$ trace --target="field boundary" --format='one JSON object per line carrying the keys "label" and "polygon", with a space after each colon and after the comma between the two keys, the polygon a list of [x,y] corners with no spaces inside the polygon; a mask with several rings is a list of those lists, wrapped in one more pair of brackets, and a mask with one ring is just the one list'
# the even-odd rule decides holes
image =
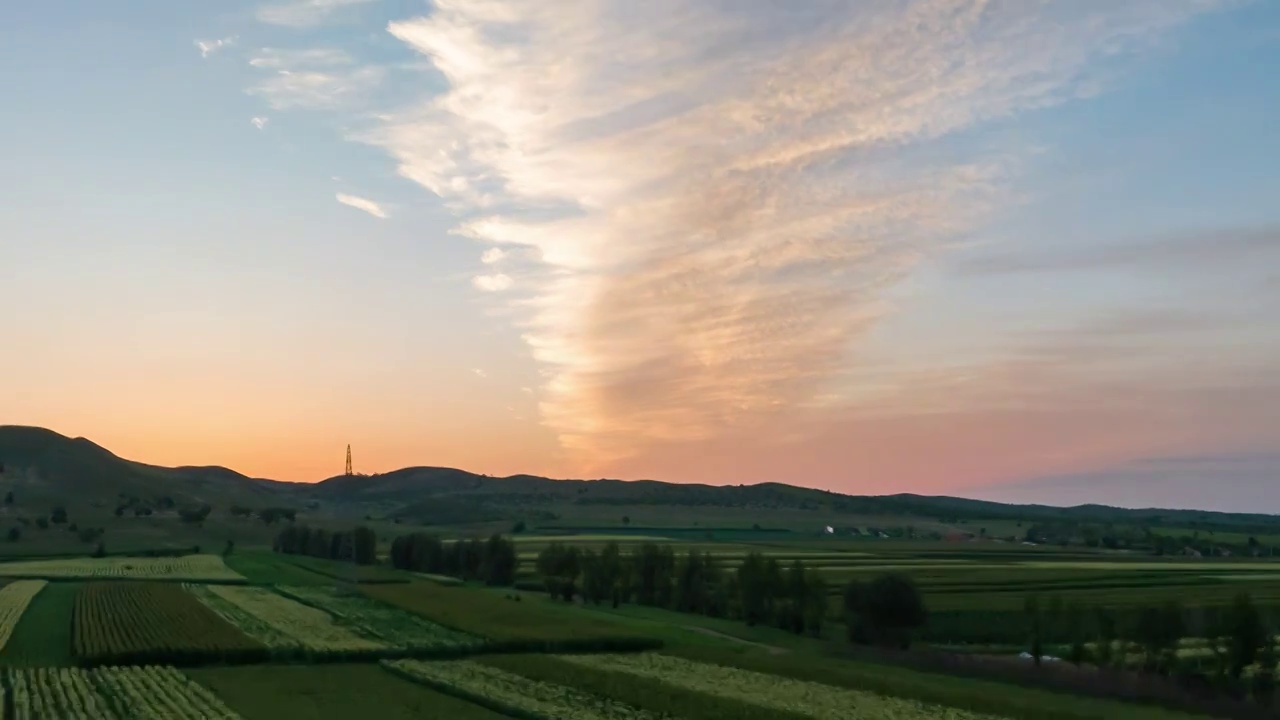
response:
{"label": "field boundary", "polygon": [[446,648],[374,648],[366,650],[347,650],[319,651],[300,648],[278,648],[248,649],[231,652],[215,652],[159,650],[96,654],[92,657],[75,657],[75,666],[86,669],[114,665],[169,665],[177,668],[226,667],[253,665],[371,664],[387,660],[454,660],[483,655],[564,654],[578,655],[632,653],[662,650],[664,646],[661,640],[644,638],[620,638],[614,641],[600,639],[548,641],[482,641],[476,645]]}

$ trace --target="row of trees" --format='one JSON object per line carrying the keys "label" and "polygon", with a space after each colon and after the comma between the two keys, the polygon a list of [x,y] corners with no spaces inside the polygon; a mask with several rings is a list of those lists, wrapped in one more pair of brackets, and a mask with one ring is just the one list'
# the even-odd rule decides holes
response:
{"label": "row of trees", "polygon": [[353,561],[361,565],[371,565],[376,563],[376,535],[373,530],[363,526],[357,527],[350,531],[332,531],[321,528],[313,528],[303,525],[290,525],[280,531],[274,541],[273,548],[278,553],[304,555],[332,560]]}
{"label": "row of trees", "polygon": [[549,594],[569,602],[579,595],[585,603],[617,605],[630,602],[685,612],[737,619],[752,625],[761,624],[776,626],[800,634],[819,635],[827,612],[828,588],[822,576],[797,560],[785,567],[774,558],[750,552],[738,567],[729,570],[709,554],[692,550],[678,557],[671,547],[647,542],[623,554],[617,543],[609,543],[599,551],[553,542],[538,555],[536,568]]}
{"label": "row of trees", "polygon": [[390,551],[391,564],[398,569],[453,576],[468,580],[478,580],[490,585],[510,585],[515,582],[518,559],[515,542],[495,533],[487,539],[476,538],[445,542],[438,536],[428,533],[414,533],[393,539]]}
{"label": "row of trees", "polygon": [[[1099,667],[1136,668],[1151,674],[1206,677],[1220,688],[1242,689],[1247,675],[1247,690],[1260,702],[1269,705],[1274,701],[1277,682],[1277,650],[1274,632],[1249,593],[1239,593],[1227,607],[1186,609],[1176,601],[1145,607],[1124,616],[1099,606],[1086,611],[1075,605],[1066,605],[1056,596],[1043,603],[1039,597],[1028,596],[1025,607],[1031,654],[1038,665],[1048,643],[1056,643],[1065,650],[1067,660],[1077,665],[1091,663]],[[1190,638],[1197,639],[1199,644],[1183,645]]]}

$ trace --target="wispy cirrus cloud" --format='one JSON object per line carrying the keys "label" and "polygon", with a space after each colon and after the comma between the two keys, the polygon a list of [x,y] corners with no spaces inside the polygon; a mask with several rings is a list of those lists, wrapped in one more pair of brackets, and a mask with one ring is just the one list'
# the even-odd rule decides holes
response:
{"label": "wispy cirrus cloud", "polygon": [[262,116],[256,116],[250,119],[250,124],[259,130],[263,130],[269,124],[270,120],[268,117]]}
{"label": "wispy cirrus cloud", "polygon": [[389,215],[380,204],[372,200],[365,198],[342,193],[337,193],[335,198],[339,203],[362,211],[379,219],[388,219]]}
{"label": "wispy cirrus cloud", "polygon": [[237,37],[233,36],[210,40],[195,40],[194,43],[204,59],[219,51],[235,44]]}
{"label": "wispy cirrus cloud", "polygon": [[352,56],[344,50],[331,48],[285,49],[267,47],[261,49],[249,60],[249,64],[254,67],[279,70],[284,69],[295,69],[299,67],[340,67],[355,64]]}
{"label": "wispy cirrus cloud", "polygon": [[261,98],[276,110],[296,109],[329,110],[348,109],[362,105],[385,78],[385,68],[375,65],[359,65],[345,51],[329,48],[320,48],[300,50],[285,50],[274,48],[262,48],[249,61],[249,65],[269,73],[247,90],[250,94]]}
{"label": "wispy cirrus cloud", "polygon": [[959,270],[972,274],[988,274],[1046,272],[1084,272],[1102,269],[1202,269],[1207,264],[1238,264],[1243,260],[1269,267],[1280,261],[1280,226],[1237,227],[1185,232],[1169,237],[1133,239],[1092,246],[1079,244],[1053,253],[1008,252],[998,255],[972,256],[958,264]]}
{"label": "wispy cirrus cloud", "polygon": [[1090,71],[1095,60],[1139,50],[1186,20],[1219,4],[1209,1],[1120,0],[1104,4],[989,3],[982,0],[921,0],[887,3],[752,4],[741,8],[678,0],[642,6],[620,0],[578,0],[557,4],[438,0],[430,16],[390,24],[390,33],[431,61],[449,89],[417,106],[385,114],[381,124],[354,137],[385,149],[398,162],[400,174],[439,195],[463,215],[459,233],[495,247],[526,247],[542,260],[541,271],[514,279],[507,274],[475,277],[478,290],[510,290],[532,353],[550,372],[539,409],[564,446],[586,459],[608,462],[649,444],[709,438],[805,404],[847,364],[849,349],[893,309],[888,292],[952,241],[982,226],[992,208],[1009,199],[1020,147],[999,147],[964,155],[938,145],[949,137],[1022,113],[1097,93],[1106,79]]}
{"label": "wispy cirrus cloud", "polygon": [[357,6],[373,3],[376,0],[287,0],[289,1],[269,4],[260,7],[256,13],[257,19],[264,23],[295,28],[309,28],[325,24],[345,17],[345,12]]}

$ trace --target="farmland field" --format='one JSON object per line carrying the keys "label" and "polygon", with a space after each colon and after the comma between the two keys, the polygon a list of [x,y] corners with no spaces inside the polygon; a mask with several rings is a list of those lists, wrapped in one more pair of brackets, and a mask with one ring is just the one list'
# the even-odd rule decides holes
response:
{"label": "farmland field", "polygon": [[632,706],[642,707],[663,717],[694,718],[701,720],[799,720],[808,717],[798,713],[777,710],[686,689],[625,673],[594,666],[588,666],[545,655],[506,655],[479,658],[476,662],[546,684],[564,686],[598,697],[607,697]]}
{"label": "farmland field", "polygon": [[333,578],[305,568],[286,560],[281,554],[259,551],[238,551],[226,557],[224,562],[230,569],[246,578],[250,583],[272,585],[278,584],[287,585],[331,585],[335,582]]}
{"label": "farmland field", "polygon": [[478,647],[481,641],[477,638],[459,631],[450,629],[398,608],[363,595],[352,595],[341,593],[330,587],[304,587],[280,588],[280,592],[301,602],[329,613],[342,625],[355,631],[365,637],[398,647],[451,649],[455,648]]}
{"label": "farmland field", "polygon": [[0,653],[8,642],[17,625],[33,599],[45,586],[47,582],[40,580],[19,580],[8,584],[0,589]]}
{"label": "farmland field", "polygon": [[74,717],[108,720],[181,720],[230,719],[240,717],[210,692],[171,667],[146,666],[142,667],[108,667],[86,670],[77,668],[39,669],[10,671],[9,681],[12,687],[15,720],[39,720],[52,717]]}
{"label": "farmland field", "polygon": [[490,666],[468,661],[433,661],[399,660],[383,662],[387,668],[403,676],[443,692],[511,714],[547,718],[571,717],[577,720],[661,720],[662,715],[612,699],[592,695],[567,686],[537,681]]}
{"label": "farmland field", "polygon": [[425,581],[419,581],[408,585],[362,586],[361,591],[366,595],[450,628],[495,641],[556,641],[575,640],[584,641],[637,637],[633,629],[624,622],[602,616],[588,615],[548,602],[524,601],[516,602],[496,594],[469,588],[448,587]]}
{"label": "farmland field", "polygon": [[425,718],[438,718],[442,720],[509,720],[507,716],[400,678],[374,664],[347,665],[293,665],[204,668],[187,671],[192,678],[215,693],[246,720],[350,720],[355,717],[373,720],[419,720]]}
{"label": "farmland field", "polygon": [[75,597],[73,648],[76,657],[94,664],[152,663],[184,664],[212,659],[247,659],[265,656],[266,646],[242,633],[176,583],[115,582],[84,584]]}
{"label": "farmland field", "polygon": [[193,585],[186,588],[221,617],[247,634],[270,648],[303,648],[315,652],[369,651],[384,648],[386,644],[362,637],[351,629],[338,624],[328,613],[282,596],[266,588],[229,586],[207,586]]}
{"label": "farmland field", "polygon": [[927,704],[914,700],[877,695],[873,693],[830,686],[718,665],[694,662],[680,658],[649,653],[631,655],[560,656],[564,660],[584,667],[618,671],[681,688],[729,700],[743,702],[772,710],[831,720],[872,720],[878,718],[948,718],[954,720],[975,720],[997,716]]}
{"label": "farmland field", "polygon": [[[0,588],[0,634],[12,633],[0,650],[0,662],[29,714],[94,702],[93,717],[221,717],[276,718],[298,712],[318,718],[377,713],[377,717],[530,718],[737,720],[916,718],[1039,720],[1186,720],[1193,716],[1165,709],[938,674],[830,654],[835,643],[845,648],[840,592],[845,581],[894,572],[913,577],[931,613],[920,638],[935,643],[1010,643],[998,652],[1014,653],[1026,637],[1023,599],[1030,594],[1113,607],[1118,617],[1155,599],[1173,597],[1194,606],[1220,606],[1244,586],[1263,604],[1280,604],[1276,564],[1261,561],[1163,559],[1032,549],[810,540],[803,542],[664,542],[679,555],[694,547],[730,570],[756,548],[783,566],[797,559],[828,579],[830,610],[821,639],[798,636],[767,623],[752,627],[732,618],[691,615],[660,606],[564,603],[539,591],[481,587],[452,578],[425,578],[381,566],[363,569],[357,586],[338,582],[346,566],[321,559],[286,557],[249,547],[223,558],[116,558],[110,565],[86,558],[13,562],[61,567],[74,582],[19,578]],[[111,669],[125,663],[182,667],[183,671]],[[1180,656],[1205,655],[1194,639],[1185,639]],[[601,536],[580,536],[577,547],[602,547]],[[163,704],[179,695],[191,698],[197,709]],[[216,580],[182,580],[192,570]],[[73,671],[66,666],[78,662],[94,669]],[[531,568],[536,550],[520,559]],[[520,550],[543,544],[529,539]],[[455,649],[469,658],[450,660]],[[143,697],[157,706],[143,710]]]}
{"label": "farmland field", "polygon": [[188,555],[180,557],[120,557],[17,561],[0,563],[0,577],[44,578],[55,579],[129,579],[245,582],[245,577],[227,567],[219,555]]}
{"label": "farmland field", "polygon": [[71,665],[73,660],[71,652],[72,640],[71,635],[75,596],[80,588],[78,583],[56,582],[47,584],[32,600],[16,625],[0,653],[0,665],[15,667],[57,667]]}
{"label": "farmland field", "polygon": [[[411,573],[400,571],[384,565],[358,565],[302,555],[279,555],[282,560],[309,572],[321,575],[329,579],[330,585],[336,580],[343,581],[350,580],[361,584],[400,583],[408,582],[412,577]],[[274,580],[275,584],[288,584],[283,580]]]}

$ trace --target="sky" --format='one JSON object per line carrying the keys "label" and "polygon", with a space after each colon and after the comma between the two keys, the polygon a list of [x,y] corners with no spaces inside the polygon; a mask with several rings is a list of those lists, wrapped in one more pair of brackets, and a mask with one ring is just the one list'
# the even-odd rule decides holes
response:
{"label": "sky", "polygon": [[349,442],[358,472],[437,464],[491,474],[640,478],[725,484],[777,481],[858,494],[913,492],[1056,504],[1099,503],[1280,512],[1280,384],[1280,132],[1280,4],[1256,0],[536,0],[135,0],[129,3],[47,0],[0,5],[0,423],[38,425],[93,440],[122,456],[162,465],[221,464],[253,476],[312,482],[340,473]]}

